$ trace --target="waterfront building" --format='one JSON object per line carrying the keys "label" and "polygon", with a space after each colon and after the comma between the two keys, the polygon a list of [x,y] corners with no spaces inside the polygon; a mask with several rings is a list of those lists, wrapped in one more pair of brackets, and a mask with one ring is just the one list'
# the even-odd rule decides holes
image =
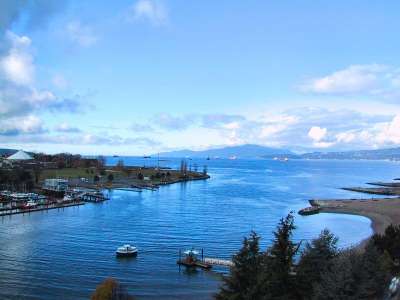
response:
{"label": "waterfront building", "polygon": [[48,192],[63,193],[68,189],[68,180],[64,179],[53,178],[51,179],[45,179],[42,189]]}
{"label": "waterfront building", "polygon": [[24,161],[33,160],[33,157],[31,156],[27,153],[21,150],[19,150],[19,151],[12,155],[7,158],[7,160],[14,161]]}

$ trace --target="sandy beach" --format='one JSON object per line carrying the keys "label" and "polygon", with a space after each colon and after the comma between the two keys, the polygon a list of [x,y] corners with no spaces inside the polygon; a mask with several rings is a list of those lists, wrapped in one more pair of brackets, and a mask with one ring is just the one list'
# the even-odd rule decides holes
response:
{"label": "sandy beach", "polygon": [[391,224],[400,224],[400,196],[395,198],[366,199],[324,200],[313,200],[312,202],[319,205],[321,213],[337,213],[357,215],[368,217],[371,221],[371,225],[374,233],[383,233],[386,227]]}

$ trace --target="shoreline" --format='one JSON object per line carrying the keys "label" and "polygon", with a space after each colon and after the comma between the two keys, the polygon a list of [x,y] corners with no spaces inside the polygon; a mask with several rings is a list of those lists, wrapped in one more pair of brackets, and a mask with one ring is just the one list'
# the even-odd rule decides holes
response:
{"label": "shoreline", "polygon": [[[332,213],[356,215],[365,217],[370,219],[373,234],[377,233],[380,234],[384,233],[386,227],[391,224],[396,225],[400,224],[400,197],[394,198],[386,198],[364,199],[341,199],[319,200],[311,200],[310,202],[312,206],[319,206],[319,213]],[[361,245],[364,244],[365,240],[360,242]]]}

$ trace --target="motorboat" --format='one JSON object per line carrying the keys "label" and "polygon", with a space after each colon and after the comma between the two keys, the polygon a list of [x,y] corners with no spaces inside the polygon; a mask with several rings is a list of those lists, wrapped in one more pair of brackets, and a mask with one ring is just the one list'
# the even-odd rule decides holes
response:
{"label": "motorboat", "polygon": [[73,196],[69,194],[66,194],[63,198],[63,202],[70,202],[74,200]]}
{"label": "motorboat", "polygon": [[24,209],[29,209],[33,208],[37,206],[37,203],[35,201],[31,200],[30,200],[24,205],[23,206]]}
{"label": "motorboat", "polygon": [[131,257],[136,256],[138,252],[137,248],[128,244],[122,246],[117,248],[116,252],[116,256],[119,257]]}

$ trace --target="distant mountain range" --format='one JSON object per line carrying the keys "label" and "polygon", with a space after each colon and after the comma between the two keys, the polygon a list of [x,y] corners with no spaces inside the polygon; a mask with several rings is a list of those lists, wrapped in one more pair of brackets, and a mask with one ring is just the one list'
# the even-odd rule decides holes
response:
{"label": "distant mountain range", "polygon": [[300,156],[301,158],[308,159],[358,159],[381,160],[400,160],[400,147],[395,148],[372,150],[345,151],[341,152],[319,152],[307,153]]}
{"label": "distant mountain range", "polygon": [[[232,158],[232,157],[245,159],[258,158],[263,158],[270,159],[276,157],[280,158],[299,159],[352,159],[357,160],[361,159],[372,160],[400,160],[400,147],[395,148],[372,150],[343,151],[339,152],[314,152],[302,154],[297,154],[287,149],[267,147],[250,144],[244,144],[246,145],[224,147],[200,151],[184,150],[159,153],[160,157],[173,157],[182,158],[186,157],[199,158]],[[0,156],[9,156],[17,152],[19,150],[0,148]]]}
{"label": "distant mountain range", "polygon": [[295,155],[290,150],[275,148],[266,147],[258,145],[246,144],[247,145],[225,147],[206,150],[200,151],[184,150],[167,152],[159,153],[160,157],[197,157],[206,158],[208,157],[213,158],[217,157],[222,158],[236,157],[237,158],[255,158],[280,156],[290,156]]}
{"label": "distant mountain range", "polygon": [[159,153],[160,157],[174,157],[213,158],[217,157],[222,158],[236,157],[237,158],[273,158],[275,157],[282,158],[286,157],[292,159],[358,159],[381,160],[400,160],[400,147],[398,148],[371,150],[344,151],[340,152],[316,152],[301,154],[296,154],[289,150],[288,149],[274,148],[257,145],[245,144],[247,145],[225,147],[200,151],[184,150]]}

